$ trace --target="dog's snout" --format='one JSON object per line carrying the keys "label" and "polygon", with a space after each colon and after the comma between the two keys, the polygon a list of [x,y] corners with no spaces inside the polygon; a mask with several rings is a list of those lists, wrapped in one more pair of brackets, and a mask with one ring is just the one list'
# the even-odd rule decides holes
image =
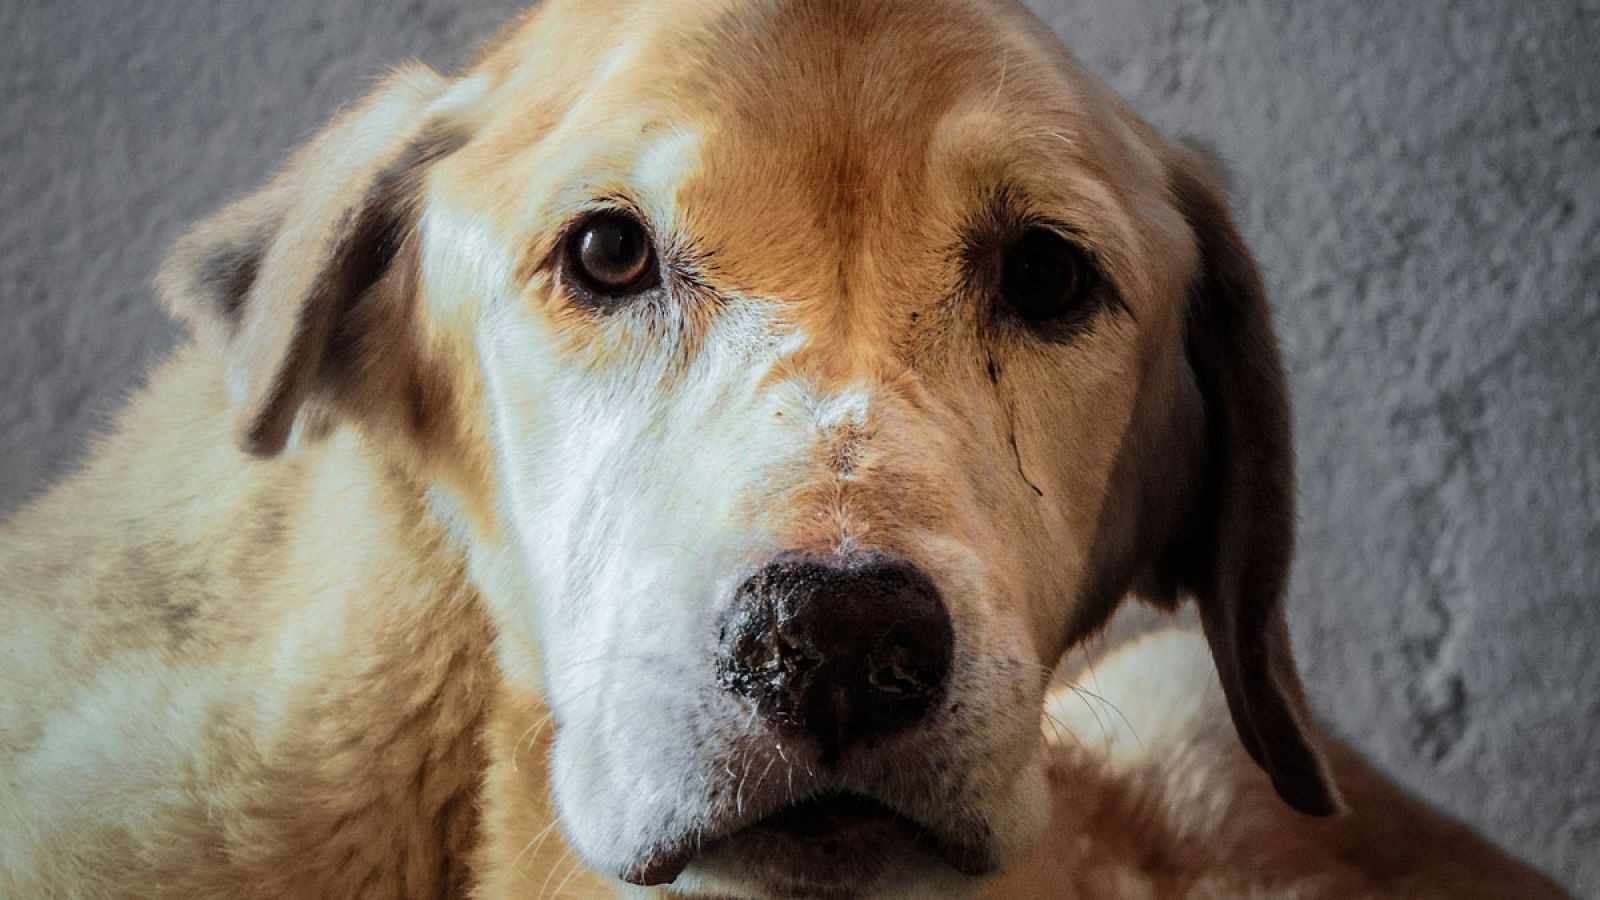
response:
{"label": "dog's snout", "polygon": [[722,626],[717,673],[725,688],[750,700],[770,720],[801,729],[818,741],[824,760],[831,760],[855,742],[906,727],[924,717],[943,695],[953,652],[953,633],[948,611],[930,578],[909,563],[881,555],[820,558],[790,554],[764,567],[741,586]]}

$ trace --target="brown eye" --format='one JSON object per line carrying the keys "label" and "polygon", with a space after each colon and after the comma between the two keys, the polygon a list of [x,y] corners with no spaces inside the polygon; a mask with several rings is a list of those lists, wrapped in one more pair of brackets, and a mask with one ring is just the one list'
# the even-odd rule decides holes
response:
{"label": "brown eye", "polygon": [[636,218],[623,212],[609,211],[596,214],[584,222],[571,236],[569,245],[570,269],[589,292],[608,298],[639,294],[655,286],[659,279],[655,252],[646,229]]}
{"label": "brown eye", "polygon": [[1095,268],[1082,249],[1056,232],[1043,228],[1031,228],[1023,233],[1005,254],[1002,269],[1001,294],[1017,315],[1030,322],[1045,322],[1061,318],[1077,310],[1092,293],[1097,281]]}

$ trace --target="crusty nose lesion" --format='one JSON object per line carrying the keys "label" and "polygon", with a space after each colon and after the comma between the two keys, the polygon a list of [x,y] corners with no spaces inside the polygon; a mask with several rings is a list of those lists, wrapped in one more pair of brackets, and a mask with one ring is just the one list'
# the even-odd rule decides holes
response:
{"label": "crusty nose lesion", "polygon": [[942,698],[953,657],[954,631],[941,594],[925,573],[904,560],[878,553],[819,556],[786,553],[755,573],[739,589],[722,624],[717,661],[718,679],[724,689],[749,701],[774,728],[797,730],[815,741],[825,764],[859,743],[877,735],[908,728],[924,718]]}

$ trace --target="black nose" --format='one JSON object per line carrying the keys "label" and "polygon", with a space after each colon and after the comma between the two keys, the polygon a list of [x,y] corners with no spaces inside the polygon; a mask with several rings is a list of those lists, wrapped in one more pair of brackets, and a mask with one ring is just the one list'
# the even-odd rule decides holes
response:
{"label": "black nose", "polygon": [[722,627],[718,665],[719,678],[726,689],[750,699],[769,720],[800,728],[818,741],[825,762],[832,762],[849,744],[902,728],[922,718],[941,699],[951,664],[953,636],[949,615],[934,585],[921,571],[905,562],[880,555],[819,558],[788,554],[763,568],[741,585]]}

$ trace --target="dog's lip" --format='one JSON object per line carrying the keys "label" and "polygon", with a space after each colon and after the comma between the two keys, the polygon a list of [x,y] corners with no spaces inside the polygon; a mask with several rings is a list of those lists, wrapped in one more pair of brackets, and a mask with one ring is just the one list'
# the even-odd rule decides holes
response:
{"label": "dog's lip", "polygon": [[972,843],[953,839],[868,796],[851,792],[827,792],[785,807],[758,821],[745,830],[764,828],[779,831],[800,839],[820,838],[856,825],[877,821],[891,824],[905,834],[911,843],[922,848],[947,865],[961,873],[974,876],[989,874],[994,868],[990,855]]}
{"label": "dog's lip", "polygon": [[803,841],[828,839],[830,835],[856,827],[880,824],[898,829],[909,845],[915,846],[961,874],[976,877],[992,874],[996,867],[992,855],[978,843],[950,837],[868,796],[852,792],[830,791],[779,807],[754,820],[734,825],[725,831],[658,847],[625,873],[622,880],[641,886],[657,886],[672,883],[705,849],[760,832],[775,832]]}
{"label": "dog's lip", "polygon": [[694,848],[686,844],[680,844],[673,847],[662,847],[652,852],[622,875],[622,880],[638,886],[649,887],[669,884],[676,880],[692,860],[696,852]]}

